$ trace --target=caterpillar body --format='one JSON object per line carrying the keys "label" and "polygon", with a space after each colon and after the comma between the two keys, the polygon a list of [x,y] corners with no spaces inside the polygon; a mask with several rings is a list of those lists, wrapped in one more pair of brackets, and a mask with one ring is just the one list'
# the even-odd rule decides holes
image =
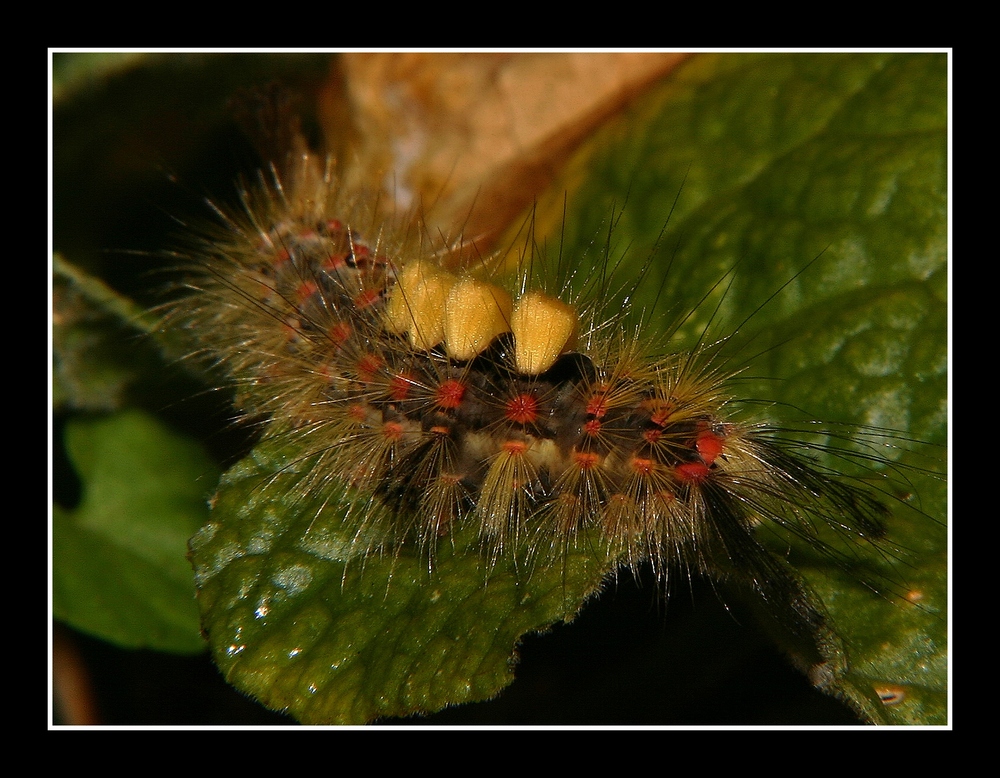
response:
{"label": "caterpillar body", "polygon": [[[519,548],[516,539],[537,530],[567,545],[581,527],[598,527],[603,543],[634,566],[648,559],[663,573],[672,564],[698,568],[712,549],[746,565],[758,554],[752,528],[762,520],[805,526],[817,518],[869,538],[881,537],[884,505],[866,491],[830,480],[780,445],[772,430],[729,418],[724,374],[713,371],[702,354],[683,353],[652,361],[618,328],[621,321],[582,321],[575,306],[531,288],[525,275],[515,276],[514,293],[493,282],[488,264],[455,273],[435,256],[408,257],[406,243],[385,230],[371,237],[352,220],[333,217],[323,192],[333,193],[328,174],[319,185],[320,196],[283,195],[287,186],[276,180],[266,213],[284,212],[261,224],[259,207],[247,213],[254,223],[232,227],[236,243],[214,243],[185,326],[206,336],[209,353],[235,382],[244,412],[270,418],[277,429],[325,442],[315,470],[344,478],[382,503],[406,526],[395,538],[431,547],[458,522],[473,520],[490,555]],[[317,163],[308,154],[300,161],[307,169]]]}

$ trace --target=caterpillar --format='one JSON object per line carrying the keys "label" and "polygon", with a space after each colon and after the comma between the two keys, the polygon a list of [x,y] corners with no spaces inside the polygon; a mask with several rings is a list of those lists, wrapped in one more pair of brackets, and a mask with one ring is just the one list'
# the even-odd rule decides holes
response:
{"label": "caterpillar", "polygon": [[[717,338],[702,320],[691,347],[643,343],[643,317],[632,318],[625,302],[653,273],[624,281],[605,269],[616,257],[600,246],[597,272],[572,268],[578,256],[554,260],[530,238],[513,241],[511,251],[481,255],[462,240],[440,239],[417,219],[385,213],[376,197],[343,185],[325,157],[306,152],[243,188],[240,210],[217,209],[222,225],[191,251],[184,295],[168,308],[167,325],[192,336],[192,356],[205,357],[235,394],[237,407],[261,430],[261,445],[223,481],[214,519],[191,543],[207,630],[220,663],[240,687],[308,722],[347,722],[489,696],[496,687],[470,676],[448,675],[461,690],[431,691],[455,652],[435,647],[431,670],[415,658],[393,691],[400,701],[350,714],[330,709],[337,670],[361,652],[345,634],[358,601],[383,598],[379,625],[410,612],[434,618],[434,603],[468,584],[465,571],[475,569],[475,599],[515,596],[520,609],[545,599],[545,616],[526,616],[533,626],[568,617],[622,565],[635,571],[649,564],[666,590],[675,578],[705,574],[741,585],[757,593],[818,686],[836,687],[841,675],[824,609],[764,537],[773,529],[790,532],[840,569],[864,576],[864,546],[878,558],[896,552],[882,541],[894,493],[883,473],[909,478],[906,466],[889,464],[908,443],[883,429],[855,430],[856,451],[835,445],[839,429],[826,426],[827,446],[801,440],[740,401],[741,374],[724,356],[741,324]],[[727,305],[726,276],[709,288],[699,312]],[[834,471],[837,463],[860,466],[868,484]],[[460,639],[451,631],[429,631],[416,642]],[[299,601],[308,613],[283,622],[282,609]],[[349,603],[347,618],[330,601],[333,592]],[[325,591],[322,609],[303,594]],[[691,325],[683,310],[670,333]],[[294,674],[293,688],[273,680]],[[277,665],[261,659],[287,653]]]}
{"label": "caterpillar", "polygon": [[[634,566],[649,559],[659,571],[674,562],[697,568],[713,547],[737,564],[751,565],[764,556],[751,537],[759,518],[802,525],[810,515],[869,539],[881,537],[884,505],[866,491],[833,482],[782,446],[767,427],[730,420],[724,381],[697,351],[650,360],[622,328],[621,319],[582,321],[575,306],[533,288],[525,271],[514,276],[519,297],[493,281],[489,267],[455,273],[385,231],[369,239],[356,218],[330,218],[349,206],[330,207],[325,195],[335,193],[328,169],[316,195],[303,196],[276,179],[266,201],[247,209],[247,225],[227,219],[230,239],[208,244],[203,278],[191,280],[193,306],[175,324],[200,334],[210,356],[236,384],[239,404],[248,415],[267,417],[278,433],[318,439],[317,489],[327,473],[335,473],[388,507],[394,519],[411,516],[399,539],[431,547],[459,521],[474,521],[490,554],[501,554],[536,527],[567,545],[581,527],[599,526],[604,543]],[[313,185],[315,158],[305,155],[299,173]],[[754,574],[761,587],[775,574]]]}

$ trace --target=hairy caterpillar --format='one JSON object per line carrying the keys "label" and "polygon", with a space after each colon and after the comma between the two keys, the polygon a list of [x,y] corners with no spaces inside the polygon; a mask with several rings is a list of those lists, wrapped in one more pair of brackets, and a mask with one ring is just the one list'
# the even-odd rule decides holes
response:
{"label": "hairy caterpillar", "polygon": [[[461,535],[461,531],[440,533],[435,529],[436,525],[433,521],[425,519],[420,523],[412,526],[412,533],[407,531],[411,528],[407,526],[400,527],[394,513],[384,517],[383,521],[376,521],[374,517],[365,517],[361,519],[359,513],[355,513],[348,517],[361,521],[359,526],[356,521],[354,525],[371,531],[370,535],[366,534],[362,537],[357,536],[357,532],[348,539],[353,542],[347,547],[359,550],[359,556],[352,559],[346,567],[348,573],[338,572],[337,577],[337,584],[343,587],[345,591],[349,589],[351,571],[363,568],[366,580],[370,581],[379,575],[377,565],[377,554],[369,552],[384,548],[393,549],[393,553],[389,555],[394,565],[391,569],[395,571],[395,577],[392,582],[393,586],[397,585],[400,579],[411,573],[411,568],[404,568],[407,550],[412,545],[418,548],[420,552],[417,556],[420,560],[420,567],[424,569],[425,575],[421,580],[427,585],[433,586],[433,572],[429,579],[426,573],[426,561],[428,557],[434,558],[437,569],[436,573],[446,578],[446,573],[442,572],[450,562],[450,557],[455,556],[452,551],[456,544],[464,551],[464,556],[474,556],[479,558],[480,564],[479,581],[483,578],[483,569],[487,572],[487,591],[499,592],[504,590],[501,578],[505,571],[505,563],[508,558],[516,556],[517,546],[523,542],[535,554],[529,558],[529,562],[521,565],[517,572],[523,576],[532,577],[538,575],[544,565],[538,560],[546,555],[538,555],[540,543],[536,542],[538,536],[523,532],[520,529],[525,526],[525,522],[518,518],[505,521],[494,518],[495,529],[484,534],[479,531],[472,520],[464,522],[475,530],[473,540],[463,547],[464,537],[456,537]],[[323,450],[323,446],[313,447],[305,445],[299,447],[302,453],[287,458],[275,468],[270,469],[270,475],[266,469],[254,479],[258,487],[250,492],[249,496],[251,500],[265,494],[267,487],[260,484],[272,485],[276,488],[280,486],[288,485],[290,480],[297,491],[298,496],[295,500],[304,507],[309,500],[309,495],[321,493],[320,485],[323,481],[314,481],[311,485],[316,488],[302,488],[310,486],[308,479],[313,461],[305,459],[305,455],[310,453],[314,454]],[[266,383],[270,384],[264,387],[254,386],[258,382],[254,379],[249,381],[243,379],[249,374],[240,372],[243,368],[238,367],[230,370],[237,375],[238,392],[240,400],[244,405],[264,415],[273,414],[275,406],[280,409],[291,407],[285,404],[293,395],[292,387],[301,384],[292,380],[283,382],[281,375],[276,376],[268,375]],[[699,465],[699,461],[690,461],[684,457],[700,459],[700,465],[707,467],[715,465],[717,470],[721,464],[718,460],[718,455],[713,455],[709,449],[712,440],[710,436],[713,432],[709,428],[708,433],[703,439],[703,445],[706,449],[705,454],[699,450],[697,435],[691,437],[679,447],[683,454],[681,458],[672,460],[672,466],[675,470],[688,465]],[[598,543],[586,544],[595,538],[589,534],[586,538],[579,538],[583,543],[571,542],[567,544],[570,548],[564,551],[560,547],[560,543],[555,543],[553,551],[557,558],[564,553],[569,557],[569,561],[563,564],[564,571],[561,577],[571,579],[575,571],[575,558],[573,554],[574,550],[582,548],[590,552],[595,549],[610,549],[613,555],[624,551],[624,556],[628,556],[629,552],[622,546],[615,547],[614,543],[608,543],[608,538],[602,539],[598,531]],[[285,353],[283,358],[286,364],[304,359],[303,354],[309,354],[308,337],[302,336],[309,332],[308,328],[296,327],[294,322],[284,322],[293,326],[286,328],[286,333],[290,329],[293,341],[281,340],[281,349],[291,346],[291,350],[287,352],[278,352],[271,343],[263,352],[272,356],[277,353]],[[545,504],[544,500],[547,495],[557,493],[539,488],[526,496],[535,502],[528,502],[513,506],[513,514],[508,510],[500,512],[499,516],[519,516],[525,512],[533,516],[544,509],[539,506]],[[355,229],[359,237],[358,243],[367,245],[371,247],[380,245],[380,240],[376,237],[379,233],[377,229],[371,230],[372,219],[355,214],[347,218],[353,229],[355,224],[361,225]],[[550,297],[562,297],[564,302],[575,303],[584,309],[584,322],[579,328],[584,335],[583,342],[586,343],[586,335],[590,328],[587,323],[586,310],[586,295],[582,296],[577,292],[571,292],[567,295],[561,294],[562,290],[559,286],[546,285],[545,288]],[[420,239],[419,235],[413,236],[418,247],[416,254],[429,259],[435,268],[442,263],[440,247],[443,242],[435,240],[428,240],[423,248],[419,248]],[[310,536],[316,538],[328,529],[323,521],[314,521],[315,517],[321,515],[326,517],[327,513],[320,513],[317,508],[329,506],[308,505],[306,512],[310,517],[309,524]],[[644,543],[638,540],[638,544],[632,554],[633,560],[638,564],[640,560],[649,556],[649,552],[660,547],[655,543]],[[303,425],[300,423],[284,440],[290,441],[298,435],[303,443],[307,444],[311,441],[300,431],[310,429],[307,415],[299,415],[308,421]],[[401,486],[390,483],[383,488],[391,494],[393,488],[397,494],[411,497],[416,491],[405,485]],[[394,277],[383,285],[381,281],[376,283],[376,287],[383,287],[385,295],[391,303],[393,296],[392,290],[398,286],[402,287]],[[486,476],[482,476],[479,480],[471,479],[467,484],[467,491],[475,495],[477,489],[481,489],[488,480]],[[371,445],[372,453],[368,456],[369,462],[375,462],[375,467],[369,467],[369,471],[376,474],[380,472],[378,464],[379,458],[378,447]],[[401,273],[405,270],[407,265],[416,266],[413,262],[407,260],[414,255],[412,253],[403,259],[394,261],[399,270],[393,270],[392,274]],[[455,508],[455,513],[462,519],[472,515],[471,511],[476,510],[465,503]],[[615,352],[611,345],[613,338],[606,338],[605,343],[605,356],[598,360],[602,368],[606,366],[608,359],[606,355]],[[328,290],[325,295],[314,299],[319,301],[319,314],[315,313],[310,314],[315,318],[323,313],[323,309],[327,307],[324,301],[335,293]],[[302,254],[306,242],[301,236],[286,240]],[[501,278],[488,269],[484,269],[478,274],[485,277],[487,282],[501,281]],[[396,326],[403,331],[391,335],[404,342],[411,339],[412,331]],[[265,204],[259,202],[252,205],[249,210],[253,213],[259,214],[266,213],[268,209]],[[307,395],[299,397],[301,404],[308,408],[315,408],[315,401]],[[508,290],[516,293],[511,297],[519,297],[520,288],[517,280],[513,282],[505,282],[508,286]],[[289,568],[283,568],[281,580],[288,582],[295,580]],[[332,542],[323,547],[317,546],[314,550],[333,555]],[[892,449],[880,449],[871,456],[892,456]],[[604,252],[597,248],[598,260],[602,254],[606,260],[614,260],[614,255],[610,252]],[[659,285],[659,279],[655,277],[647,280],[646,286],[651,286],[655,290]],[[595,508],[590,515],[593,524],[600,521],[599,511]],[[270,373],[281,370],[274,366],[283,360],[275,360],[265,372]],[[293,475],[292,471],[301,468],[306,471],[305,475],[295,472],[296,479],[285,479],[286,475]],[[436,371],[431,381],[426,377],[422,382],[426,387],[438,380]],[[725,441],[734,436],[741,440],[743,432],[736,434],[731,433],[721,436]],[[414,542],[409,542],[402,538],[391,536],[394,532],[403,536],[409,535]],[[502,421],[506,424],[517,423],[524,423],[504,416]],[[373,438],[366,427],[361,436],[366,437],[370,442]],[[269,233],[276,224],[267,224],[262,233]],[[419,511],[408,512],[409,516],[428,516]],[[254,333],[254,327],[250,324],[245,331],[248,335]],[[488,373],[484,379],[480,374],[479,380],[496,380]],[[635,536],[626,532],[620,536],[632,540]],[[579,369],[577,378],[582,377],[586,378],[584,369]],[[361,377],[355,364],[353,379]],[[733,295],[726,295],[723,299],[723,304],[727,304]],[[772,283],[766,294],[772,293],[777,287]],[[231,339],[235,336],[230,333],[228,342],[230,346],[237,341]],[[384,342],[388,335],[378,335],[379,342]],[[714,303],[709,303],[704,306],[710,312]],[[649,350],[655,355],[658,351],[655,345]],[[229,229],[230,237],[240,231]],[[321,479],[325,478],[321,469],[318,476],[313,476]],[[295,338],[300,338],[305,344],[296,344]],[[624,511],[623,515],[636,515],[635,512]],[[284,588],[286,592],[295,590],[294,586]],[[564,447],[564,451],[572,451],[574,446]],[[426,274],[430,276],[437,276],[436,270]],[[649,421],[641,423],[647,425],[654,421],[651,415]],[[297,308],[298,303],[290,307],[293,313]],[[536,379],[530,378],[527,383],[537,383]],[[297,358],[295,348],[306,349],[299,352]],[[661,554],[660,558],[665,559],[672,555]],[[592,223],[587,229],[596,232]],[[319,436],[315,433],[310,440],[316,440]],[[715,361],[715,365],[724,365],[727,363]],[[719,414],[713,412],[708,418],[713,418]],[[634,432],[635,428],[625,425],[627,429]],[[519,413],[523,416],[526,412],[523,407]],[[706,418],[702,418],[697,421],[708,423]],[[485,544],[486,548],[483,553],[479,548]],[[362,557],[367,560],[365,564],[361,565]],[[276,219],[274,223],[280,223],[284,219]],[[572,590],[572,585],[567,585],[565,589]],[[316,279],[304,278],[299,280],[307,281]],[[715,405],[713,410],[718,412],[719,406]],[[382,409],[378,409],[380,415],[386,412]],[[213,331],[210,325],[205,332]],[[305,275],[315,275],[311,270]],[[697,324],[697,328],[703,327],[703,323]],[[336,427],[326,426],[328,431]],[[600,499],[596,499],[595,506],[600,503]],[[508,345],[506,351],[510,351],[512,347]],[[715,277],[716,281],[720,274],[716,273]],[[222,332],[217,327],[214,332]],[[579,407],[570,403],[569,407]],[[410,422],[414,420],[410,417],[406,417]],[[288,180],[282,175],[282,181]],[[663,350],[659,348],[659,353],[663,354]],[[422,425],[424,416],[420,416]],[[536,495],[540,495],[540,499],[536,500]],[[277,613],[276,607],[271,613]],[[657,464],[666,465],[665,461]],[[580,495],[577,490],[573,495]],[[226,352],[225,346],[220,350]],[[691,557],[696,560],[702,557]],[[270,321],[274,321],[273,317],[269,317]],[[731,367],[727,366],[727,370],[731,371]],[[288,338],[283,333],[282,338]],[[588,357],[592,362],[594,357]],[[329,403],[329,398],[323,401]],[[221,499],[225,501],[224,493]],[[283,313],[288,314],[287,308]],[[548,512],[554,511],[549,507]],[[229,274],[231,279],[234,274]],[[419,331],[423,330],[422,324]],[[320,424],[325,420],[320,419]],[[440,499],[437,504],[442,504]],[[278,286],[272,283],[272,287]],[[274,439],[280,439],[279,435]],[[706,462],[706,458],[712,462]],[[578,332],[578,343],[580,337]],[[318,426],[313,429],[322,428]],[[506,353],[501,349],[502,354]],[[631,283],[635,283],[634,278]],[[301,480],[306,477],[306,481]],[[386,537],[387,532],[390,537]],[[270,331],[274,330],[273,326]]]}
{"label": "hairy caterpillar", "polygon": [[[236,385],[239,404],[249,416],[268,418],[269,435],[300,437],[319,452],[303,488],[322,490],[329,473],[375,499],[388,513],[366,504],[373,515],[388,515],[392,542],[432,547],[460,521],[473,521],[490,556],[518,552],[523,537],[537,530],[556,549],[572,544],[579,529],[597,526],[611,558],[624,557],[632,567],[649,560],[663,577],[672,564],[698,570],[711,555],[722,554],[737,567],[767,564],[751,533],[762,518],[807,528],[807,515],[871,540],[882,536],[883,503],[863,489],[839,484],[794,455],[767,427],[733,420],[724,386],[729,379],[697,351],[653,358],[645,354],[619,318],[581,320],[577,307],[531,287],[535,280],[524,269],[514,276],[514,292],[496,283],[490,266],[450,271],[447,258],[410,246],[382,224],[374,236],[359,224],[378,224],[378,215],[340,219],[330,214],[350,213],[351,205],[326,199],[337,194],[330,169],[317,183],[316,157],[303,155],[292,184],[275,178],[272,190],[246,208],[246,224],[227,217],[228,237],[211,242],[173,326],[188,328]],[[756,587],[766,587],[777,573],[766,568],[751,573]]]}

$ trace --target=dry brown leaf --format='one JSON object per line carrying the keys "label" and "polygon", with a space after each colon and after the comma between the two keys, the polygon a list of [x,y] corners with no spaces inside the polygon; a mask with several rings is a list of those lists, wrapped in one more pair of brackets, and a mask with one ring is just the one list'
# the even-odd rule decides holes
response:
{"label": "dry brown leaf", "polygon": [[[341,57],[338,74],[353,120],[357,164],[350,166],[355,175],[370,176],[380,170],[381,186],[393,192],[401,207],[420,206],[433,211],[434,226],[449,232],[460,223],[465,242],[474,242],[485,252],[500,231],[529,206],[534,196],[555,178],[560,163],[600,125],[689,56],[681,53],[354,53]],[[344,133],[343,102],[331,101],[324,123],[328,133]]]}

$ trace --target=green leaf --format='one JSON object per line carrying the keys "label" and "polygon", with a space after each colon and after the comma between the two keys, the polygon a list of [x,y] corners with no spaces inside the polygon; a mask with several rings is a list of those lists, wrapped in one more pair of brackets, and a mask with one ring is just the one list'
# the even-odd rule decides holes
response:
{"label": "green leaf", "polygon": [[[646,315],[645,332],[671,336],[671,348],[696,343],[713,318],[711,332],[722,337],[743,326],[725,351],[732,369],[745,369],[734,388],[745,398],[759,398],[757,417],[859,424],[894,432],[861,434],[854,447],[860,455],[888,460],[880,475],[866,472],[893,508],[888,537],[901,561],[888,565],[873,548],[869,562],[886,589],[907,592],[915,604],[874,593],[849,573],[808,547],[795,549],[791,559],[823,604],[842,643],[829,652],[829,661],[841,669],[833,689],[869,719],[891,723],[944,723],[947,719],[947,576],[946,485],[942,471],[947,430],[947,58],[942,55],[721,55],[696,58],[661,90],[595,138],[566,178],[576,182],[562,255],[595,262],[594,224],[613,202],[624,208],[611,241],[622,258],[617,270],[625,279],[642,277],[631,296]],[[656,240],[681,181],[685,183],[659,251],[651,257],[641,249]],[[539,221],[561,221],[561,194],[542,204]],[[875,688],[903,690],[890,706],[873,701]],[[840,456],[823,459],[837,471],[851,465]],[[786,554],[794,540],[779,538],[774,547]],[[910,505],[895,498],[911,492]]]}
{"label": "green leaf", "polygon": [[[946,58],[942,55],[706,55],[693,58],[656,92],[592,140],[535,215],[539,242],[559,243],[563,193],[568,190],[570,207],[561,252],[583,286],[611,257],[653,340],[671,335],[674,349],[693,345],[706,329],[726,335],[749,319],[728,345],[729,368],[747,368],[736,388],[768,402],[778,419],[796,407],[822,421],[877,425],[929,443],[943,443],[946,435]],[[518,636],[571,616],[614,567],[595,553],[572,553],[563,566],[487,564],[469,527],[441,541],[432,571],[421,554],[359,555],[355,532],[376,522],[358,523],[334,507],[341,496],[331,473],[328,492],[303,496],[299,472],[308,473],[307,455],[270,440],[224,478],[212,520],[192,542],[204,623],[218,664],[237,687],[307,722],[357,723],[493,696],[509,681]],[[912,607],[874,593],[828,559],[790,537],[771,542],[794,562],[828,612],[838,639],[822,647],[829,666],[827,687],[872,721],[937,724],[946,720],[946,551],[944,480],[916,477],[921,446],[890,438],[877,456],[898,461],[877,488],[917,485],[918,510],[894,501],[889,536],[919,575],[891,566],[892,581],[902,577],[916,602]],[[683,180],[678,206],[655,255],[649,255]],[[612,205],[624,208],[606,249],[603,231]],[[903,689],[902,698],[883,706],[875,689]],[[353,517],[371,506],[361,497],[350,511]]]}
{"label": "green leaf", "polygon": [[602,582],[608,561],[577,553],[562,567],[524,570],[502,559],[486,575],[476,530],[468,526],[439,544],[432,571],[423,552],[366,556],[356,534],[359,528],[336,503],[336,484],[304,498],[298,482],[312,462],[270,440],[224,476],[211,520],[191,542],[204,623],[218,663],[228,680],[272,708],[287,711],[304,723],[355,724],[491,697],[513,680],[513,648],[522,634],[573,615]]}
{"label": "green leaf", "polygon": [[124,647],[146,647],[167,651],[191,653],[203,650],[191,571],[185,555],[187,538],[207,520],[207,498],[219,477],[217,467],[197,444],[175,433],[141,411],[127,411],[108,417],[67,422],[65,433],[67,450],[82,483],[82,497],[75,510],[53,509],[53,616],[77,628]]}
{"label": "green leaf", "polygon": [[107,412],[120,409],[125,404],[128,390],[146,372],[152,372],[159,359],[147,340],[140,340],[140,332],[147,336],[154,330],[147,314],[126,298],[116,293],[101,281],[56,255],[53,261],[53,405],[56,410],[68,409]]}

